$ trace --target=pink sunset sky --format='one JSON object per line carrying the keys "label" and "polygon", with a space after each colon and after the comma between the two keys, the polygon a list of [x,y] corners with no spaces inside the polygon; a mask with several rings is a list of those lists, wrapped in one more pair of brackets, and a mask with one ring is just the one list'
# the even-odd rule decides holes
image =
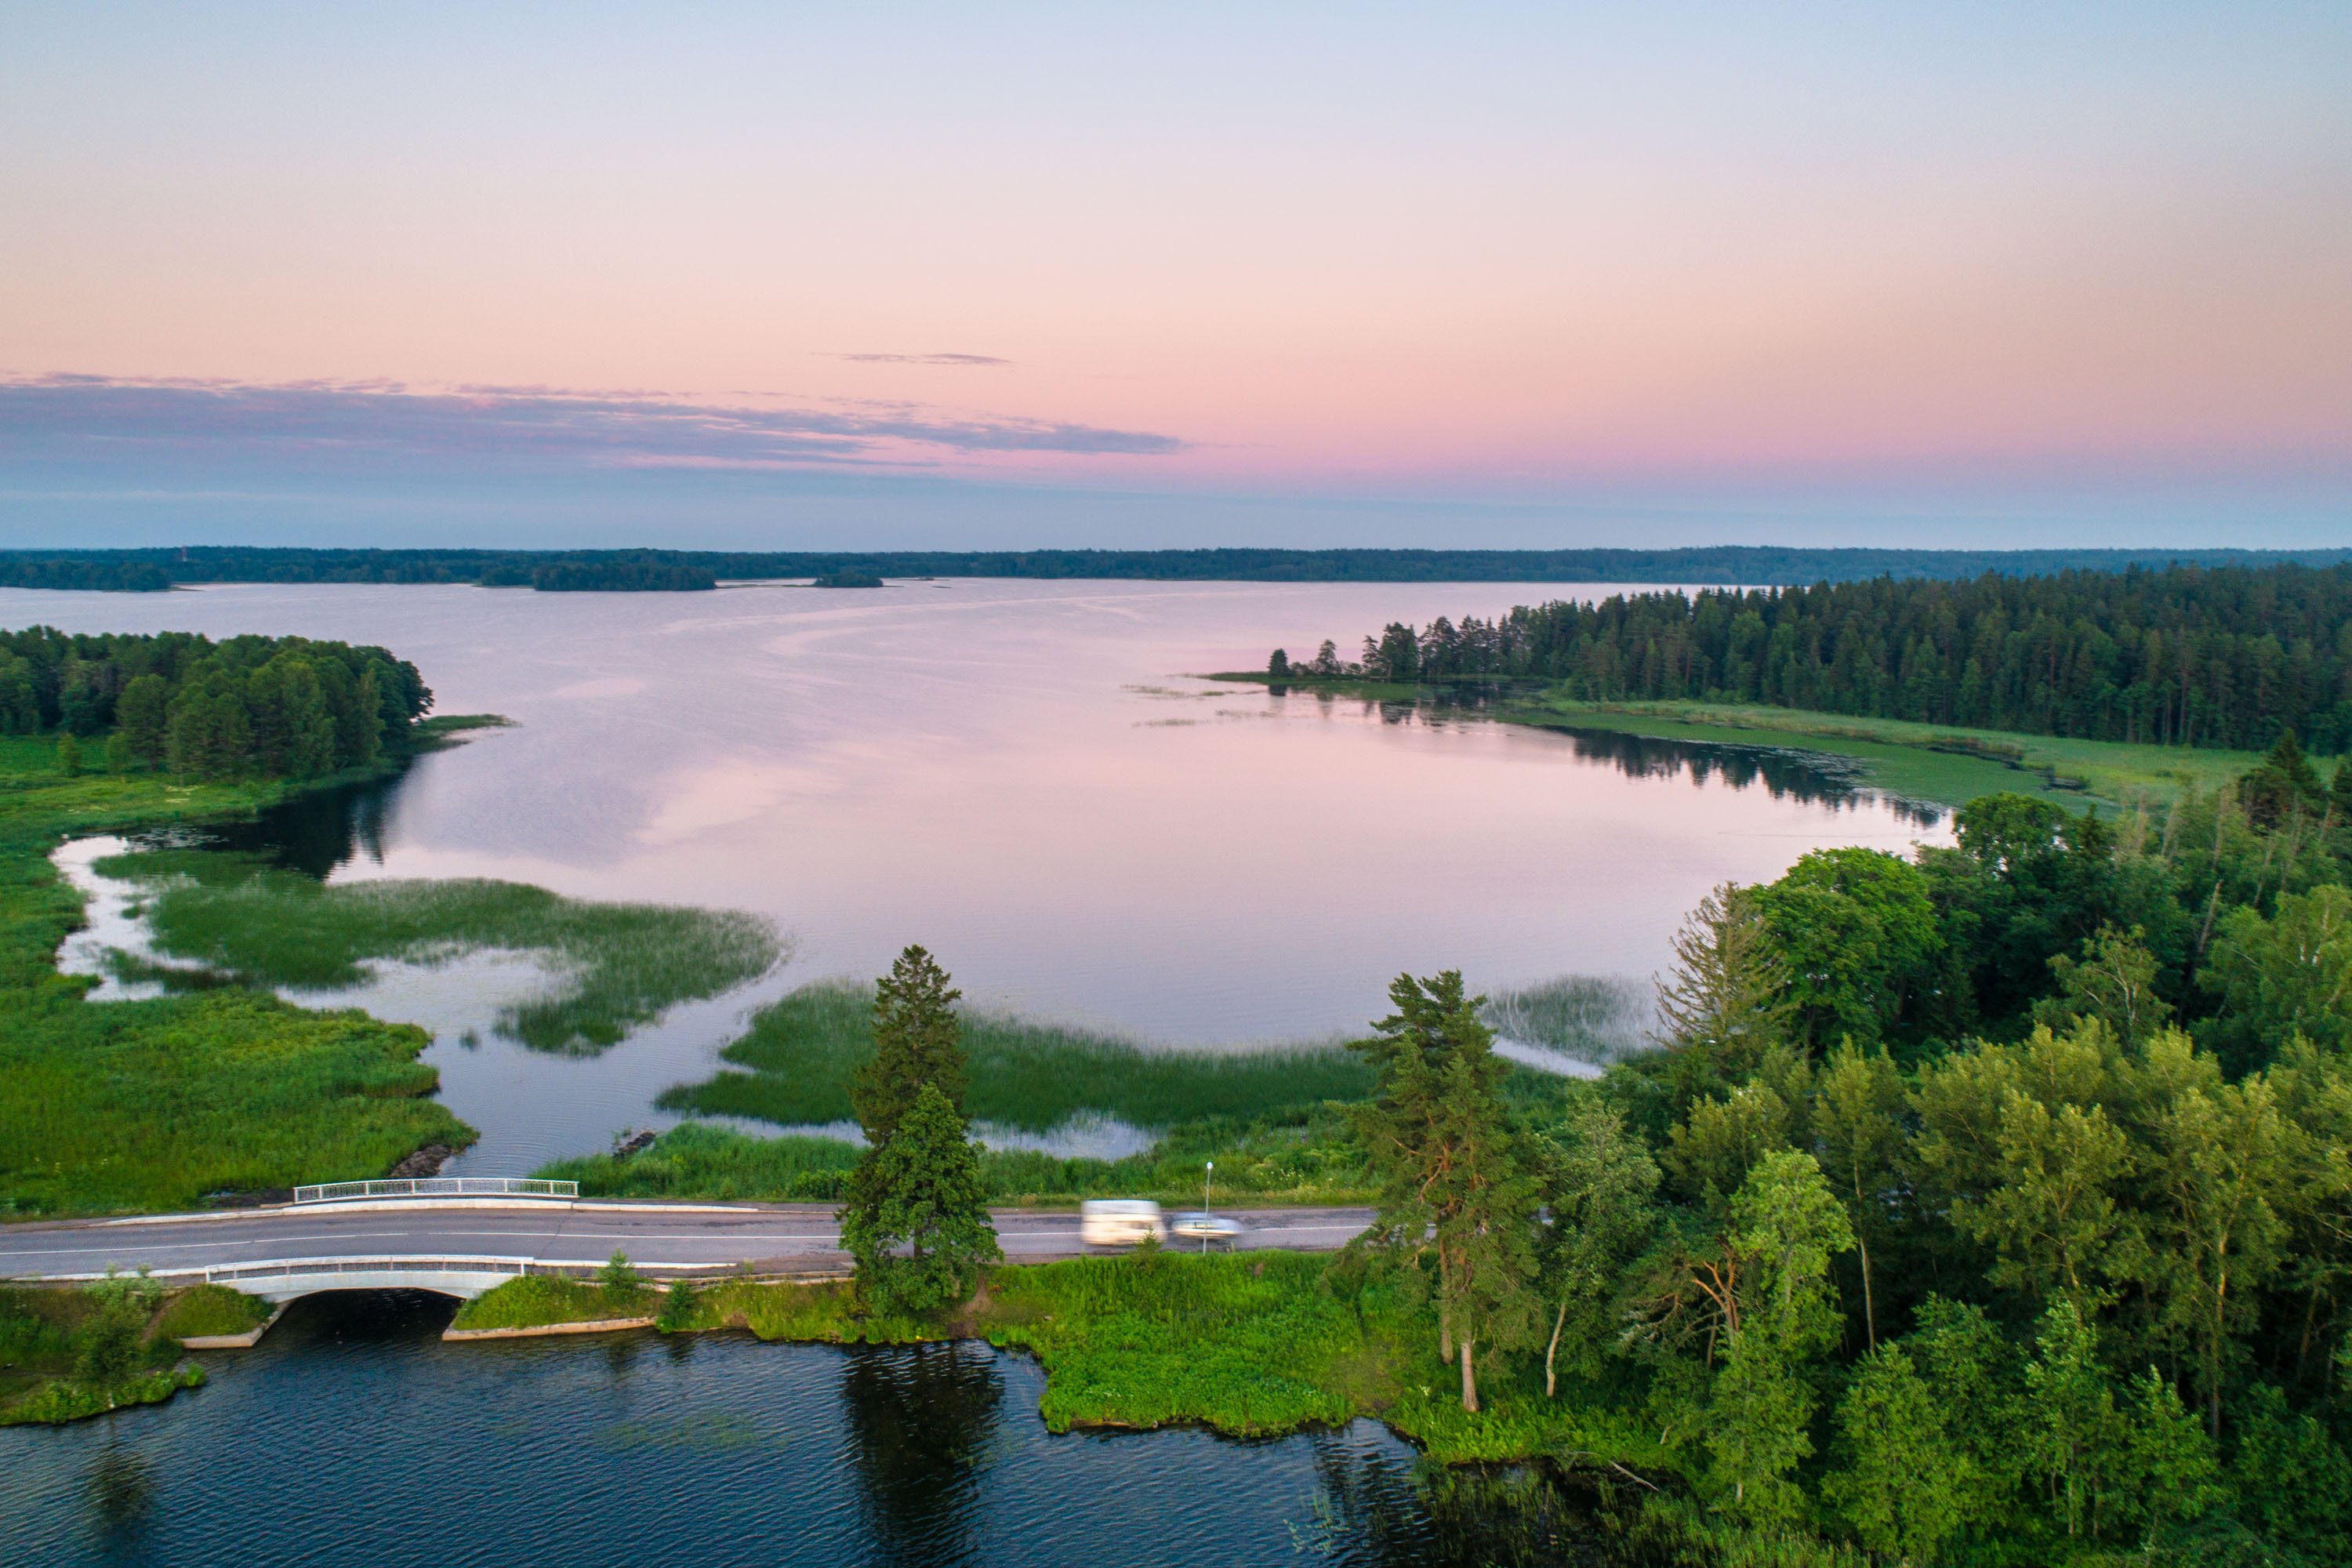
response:
{"label": "pink sunset sky", "polygon": [[1927,542],[2340,544],[2352,528],[2352,7],[2247,5],[583,7],[15,6],[0,21],[0,526],[25,544],[202,539],[722,544]]}

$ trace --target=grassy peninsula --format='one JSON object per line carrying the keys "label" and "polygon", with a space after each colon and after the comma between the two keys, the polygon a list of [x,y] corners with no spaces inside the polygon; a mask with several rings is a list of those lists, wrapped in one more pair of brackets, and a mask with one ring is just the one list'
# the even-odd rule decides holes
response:
{"label": "grassy peninsula", "polygon": [[2119,809],[2136,801],[2167,805],[2186,792],[2210,793],[2262,762],[2261,752],[2067,738],[1778,707],[1689,700],[1612,700],[1570,697],[1556,686],[1475,678],[1404,682],[1343,675],[1325,678],[1252,672],[1222,672],[1208,679],[1260,685],[1290,696],[1393,703],[1431,701],[1448,712],[1566,731],[1606,731],[1672,741],[1769,749],[1840,759],[1851,782],[1922,805],[1954,808],[1990,793],[2020,793]]}
{"label": "grassy peninsula", "polygon": [[[1148,1048],[1118,1037],[979,1012],[962,1016],[964,1047],[970,1061],[969,1114],[980,1121],[1043,1133],[1087,1110],[1154,1130],[1201,1120],[1275,1114],[1360,1096],[1370,1081],[1361,1065],[1336,1045],[1223,1052]],[[725,1049],[724,1058],[747,1071],[724,1071],[706,1082],[668,1090],[660,1100],[663,1109],[752,1118],[783,1125],[824,1125],[851,1119],[850,1076],[872,1050],[873,987],[863,983],[835,979],[804,985],[756,1015],[749,1034]]]}
{"label": "grassy peninsula", "polygon": [[769,922],[749,914],[668,906],[596,903],[565,899],[541,888],[486,879],[384,880],[328,886],[299,873],[271,868],[257,858],[214,851],[160,850],[110,857],[93,869],[151,887],[147,918],[159,951],[243,984],[304,988],[345,987],[361,982],[371,960],[395,959],[429,963],[483,950],[525,951],[540,955],[556,978],[546,994],[507,1005],[495,1023],[499,1032],[538,1050],[586,1055],[609,1047],[677,1002],[711,996],[759,977],[779,961],[780,944]]}
{"label": "grassy peninsula", "polygon": [[214,1284],[171,1291],[142,1276],[121,1276],[72,1289],[0,1287],[0,1426],[68,1422],[125,1407],[161,1402],[205,1381],[202,1369],[182,1358],[182,1339],[245,1333],[268,1321],[269,1304]]}

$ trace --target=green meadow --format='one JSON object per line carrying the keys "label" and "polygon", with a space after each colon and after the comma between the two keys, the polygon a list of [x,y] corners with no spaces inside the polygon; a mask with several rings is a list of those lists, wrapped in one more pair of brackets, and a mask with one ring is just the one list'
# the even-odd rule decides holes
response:
{"label": "green meadow", "polygon": [[378,1176],[404,1155],[431,1142],[462,1146],[472,1132],[429,1096],[436,1076],[415,1060],[428,1041],[423,1031],[349,1013],[315,1013],[238,989],[97,1005],[83,999],[89,982],[57,972],[57,948],[82,921],[81,896],[58,875],[47,856],[66,837],[246,815],[291,794],[285,786],[236,782],[181,783],[151,773],[68,775],[59,769],[53,738],[0,737],[0,1216],[190,1208],[215,1192],[282,1188],[299,1182]]}
{"label": "green meadow", "polygon": [[249,984],[316,989],[352,986],[364,979],[368,962],[390,959],[429,964],[485,950],[526,951],[542,956],[556,978],[546,994],[509,1005],[496,1022],[498,1031],[538,1050],[577,1053],[601,1051],[677,1002],[708,998],[759,977],[778,962],[780,944],[768,922],[746,913],[645,904],[606,904],[568,900],[538,887],[485,879],[362,881],[328,886],[299,873],[268,868],[248,858],[207,851],[167,850],[111,857],[94,868],[101,874],[150,885],[147,916],[158,950]]}
{"label": "green meadow", "polygon": [[[1337,1044],[1220,1052],[1149,1048],[1123,1039],[1051,1025],[970,1011],[963,1016],[963,1045],[970,1068],[965,1110],[973,1119],[1036,1132],[1049,1131],[1080,1112],[1094,1112],[1152,1130],[1213,1119],[1273,1115],[1364,1095],[1370,1080],[1362,1065]],[[852,1072],[871,1052],[872,986],[837,979],[804,985],[755,1016],[751,1032],[722,1053],[738,1069],[666,1092],[659,1102],[665,1110],[750,1118],[783,1125],[822,1125],[853,1119],[848,1089]]]}

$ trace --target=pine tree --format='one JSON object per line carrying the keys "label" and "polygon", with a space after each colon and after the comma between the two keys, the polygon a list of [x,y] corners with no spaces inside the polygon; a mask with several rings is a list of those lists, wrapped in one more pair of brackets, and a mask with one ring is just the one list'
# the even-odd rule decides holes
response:
{"label": "pine tree", "polygon": [[1374,1037],[1350,1045],[1371,1062],[1378,1081],[1372,1101],[1358,1110],[1358,1121],[1380,1188],[1380,1226],[1393,1244],[1435,1257],[1441,1352],[1451,1360],[1458,1352],[1464,1409],[1477,1411],[1475,1346],[1507,1350],[1535,1336],[1538,1308],[1532,1294],[1534,1180],[1520,1160],[1499,1090],[1506,1065],[1491,1052],[1492,1035],[1477,1016],[1485,998],[1465,996],[1460,973],[1450,970],[1424,982],[1401,974],[1389,989],[1397,1012],[1376,1023]]}
{"label": "pine tree", "polygon": [[1788,995],[1790,976],[1771,941],[1751,889],[1726,882],[1702,900],[1673,940],[1675,960],[1669,974],[1655,983],[1660,1043],[1675,1055],[1670,1068],[1678,1100],[1684,1103],[1749,1076],[1787,1031],[1795,1010]]}
{"label": "pine tree", "polygon": [[887,975],[877,981],[872,1027],[875,1054],[853,1077],[851,1100],[869,1144],[877,1148],[886,1144],[925,1085],[937,1087],[959,1117],[962,1111],[965,1080],[960,1026],[952,1008],[962,994],[923,947],[912,944],[902,952]]}
{"label": "pine tree", "polygon": [[976,1146],[968,1141],[964,1121],[937,1085],[923,1084],[886,1142],[869,1150],[851,1179],[849,1199],[840,1216],[843,1244],[855,1258],[860,1288],[871,1304],[887,1312],[922,1315],[957,1303],[977,1285],[980,1268],[1003,1257],[986,1205]]}

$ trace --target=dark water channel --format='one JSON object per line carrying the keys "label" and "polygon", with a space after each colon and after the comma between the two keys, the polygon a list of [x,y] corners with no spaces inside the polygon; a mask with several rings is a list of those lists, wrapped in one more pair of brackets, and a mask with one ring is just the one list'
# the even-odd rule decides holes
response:
{"label": "dark water channel", "polygon": [[1427,1474],[1412,1449],[1373,1423],[1265,1442],[1238,1442],[1195,1431],[1053,1436],[1035,1415],[1044,1376],[1031,1362],[973,1343],[877,1349],[762,1344],[746,1335],[625,1336],[443,1345],[451,1303],[427,1295],[353,1293],[299,1301],[255,1351],[209,1354],[212,1384],[169,1405],[59,1428],[0,1430],[8,1508],[0,1510],[0,1563],[52,1564],[636,1564],[929,1563],[1118,1564],[1618,1563],[1593,1498],[1571,1497],[1550,1477]]}

